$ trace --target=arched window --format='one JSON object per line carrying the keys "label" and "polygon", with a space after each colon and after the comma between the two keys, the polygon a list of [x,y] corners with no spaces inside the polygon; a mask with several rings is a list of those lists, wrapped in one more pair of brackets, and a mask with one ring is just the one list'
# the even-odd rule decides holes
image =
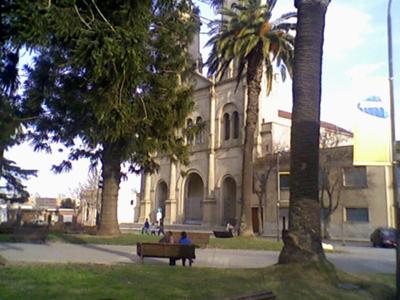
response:
{"label": "arched window", "polygon": [[199,117],[201,116],[197,117],[196,121],[196,125],[198,126],[197,130],[198,130],[196,134],[196,144],[202,144],[203,142],[203,129],[201,127],[203,122],[201,117]]}
{"label": "arched window", "polygon": [[228,113],[225,113],[223,118],[224,124],[224,140],[229,140],[230,138],[230,117]]}
{"label": "arched window", "polygon": [[235,139],[239,138],[239,115],[237,111],[234,111],[232,116],[233,118],[233,138]]}
{"label": "arched window", "polygon": [[[189,131],[186,135],[187,141],[187,143],[191,145],[192,143],[193,145],[193,134],[190,132]],[[193,123],[192,119],[188,119],[187,122],[187,129],[191,129],[193,127]]]}

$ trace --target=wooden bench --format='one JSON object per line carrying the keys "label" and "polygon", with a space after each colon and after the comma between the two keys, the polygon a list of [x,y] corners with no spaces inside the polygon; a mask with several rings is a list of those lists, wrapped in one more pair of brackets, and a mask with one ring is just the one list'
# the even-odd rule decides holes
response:
{"label": "wooden bench", "polygon": [[45,227],[16,227],[13,232],[12,239],[16,242],[39,242],[43,243],[47,241],[46,240],[48,235],[48,229]]}
{"label": "wooden bench", "polygon": [[230,231],[213,231],[215,237],[218,238],[231,238],[233,237],[233,233]]}
{"label": "wooden bench", "polygon": [[189,259],[195,259],[195,246],[193,245],[169,244],[163,243],[137,243],[137,254],[141,259],[142,264],[145,257],[150,257],[169,258],[180,259],[184,258]]}
{"label": "wooden bench", "polygon": [[[206,232],[186,232],[187,236],[192,242],[195,246],[202,248],[206,248],[209,243],[210,234]],[[175,242],[178,242],[181,236],[181,232],[175,232],[172,232],[174,239]]]}
{"label": "wooden bench", "polygon": [[253,293],[245,294],[240,296],[236,296],[232,298],[228,298],[227,300],[263,300],[276,299],[276,297],[274,293],[270,291],[265,290],[263,291]]}

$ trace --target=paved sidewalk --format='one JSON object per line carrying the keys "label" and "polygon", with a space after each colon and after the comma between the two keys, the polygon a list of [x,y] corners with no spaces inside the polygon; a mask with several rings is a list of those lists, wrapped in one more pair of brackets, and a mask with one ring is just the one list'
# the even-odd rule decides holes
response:
{"label": "paved sidewalk", "polygon": [[[54,243],[38,244],[16,243],[0,243],[0,255],[11,262],[51,262],[66,263],[70,262],[77,263],[100,263],[104,264],[125,263],[140,263],[139,259],[136,255],[136,246],[99,245],[89,244],[72,244]],[[279,252],[268,251],[234,250],[210,249],[196,249],[196,255],[195,266],[229,268],[251,268],[264,267],[276,263]],[[149,258],[145,258],[145,264],[156,263],[168,263],[168,259]]]}
{"label": "paved sidewalk", "polygon": [[[128,263],[140,263],[139,259],[136,255],[136,246],[126,246],[108,245],[49,243],[43,244],[12,243],[0,243],[0,255],[11,262],[39,262],[62,263],[96,263],[105,264]],[[395,273],[395,253],[394,249],[378,249],[370,247],[363,247],[347,246],[345,247],[335,247],[340,251],[337,253],[327,254],[329,260],[333,262],[339,269],[350,272],[370,272],[391,273]],[[211,249],[196,249],[196,259],[194,262],[194,267],[239,268],[260,268],[275,264],[278,259],[279,252],[273,251],[239,250]],[[168,264],[168,259],[149,258],[145,258],[145,264]]]}

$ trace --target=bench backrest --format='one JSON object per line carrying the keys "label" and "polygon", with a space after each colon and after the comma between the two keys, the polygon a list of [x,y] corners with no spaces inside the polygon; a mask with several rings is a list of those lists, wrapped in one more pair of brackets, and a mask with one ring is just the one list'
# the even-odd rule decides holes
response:
{"label": "bench backrest", "polygon": [[[191,240],[193,244],[199,247],[204,248],[209,244],[209,233],[205,232],[185,232],[187,233],[187,237]],[[175,241],[178,242],[181,236],[181,232],[173,232],[173,236]]]}
{"label": "bench backrest", "polygon": [[15,227],[13,231],[12,239],[16,242],[26,242],[37,241],[44,242],[47,238],[48,233],[48,229],[45,227]]}
{"label": "bench backrest", "polygon": [[185,258],[195,258],[195,245],[168,244],[164,243],[137,243],[137,255],[143,257],[162,257]]}

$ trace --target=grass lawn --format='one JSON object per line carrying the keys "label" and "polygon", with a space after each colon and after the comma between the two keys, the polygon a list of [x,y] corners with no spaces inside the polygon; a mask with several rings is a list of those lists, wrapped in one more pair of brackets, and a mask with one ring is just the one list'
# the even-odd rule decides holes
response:
{"label": "grass lawn", "polygon": [[[144,235],[133,233],[123,234],[116,237],[108,237],[83,234],[50,233],[47,240],[54,242],[61,242],[83,244],[98,244],[121,245],[134,245],[138,242],[157,242],[161,237],[158,236]],[[262,250],[280,251],[282,247],[282,242],[271,241],[256,237],[251,237],[217,238],[211,237],[208,248],[233,249]],[[0,242],[12,242],[12,236],[9,234],[0,234]]]}
{"label": "grass lawn", "polygon": [[[138,242],[157,242],[161,237],[157,236],[145,235],[130,233],[128,234],[123,234],[117,237],[104,237],[91,235],[75,234],[50,234],[49,239],[52,241],[59,241],[75,243],[105,244],[124,245],[134,245]],[[211,237],[208,248],[233,249],[264,250],[269,250],[280,251],[283,243],[270,241],[261,238],[253,237],[250,238],[246,237],[222,238],[217,238]]]}
{"label": "grass lawn", "polygon": [[[289,299],[301,300],[326,299],[375,300],[394,299],[394,292],[395,280],[394,275],[352,275],[339,272],[338,276],[331,273],[321,273],[316,265],[274,266],[263,269],[224,269],[171,267],[164,265],[117,265],[113,266],[93,265],[53,265],[33,264],[31,265],[10,265],[0,268],[0,296],[1,300],[17,299],[128,299],[223,299],[245,293],[260,291],[265,289],[273,291],[280,300]],[[339,287],[343,283],[349,283],[356,285],[356,289],[348,290]]]}

